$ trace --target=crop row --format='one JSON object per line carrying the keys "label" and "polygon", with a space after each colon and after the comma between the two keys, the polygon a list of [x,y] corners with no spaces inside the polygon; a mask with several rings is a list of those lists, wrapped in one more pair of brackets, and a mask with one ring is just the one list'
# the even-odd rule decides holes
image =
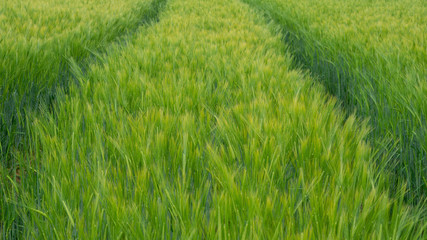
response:
{"label": "crop row", "polygon": [[319,77],[328,90],[339,98],[342,106],[349,112],[356,111],[358,115],[368,119],[372,129],[370,139],[382,160],[388,162],[389,168],[393,170],[392,176],[397,173],[398,178],[392,178],[395,182],[402,178],[408,184],[410,201],[416,202],[424,199],[427,189],[427,45],[426,39],[427,25],[426,13],[427,7],[424,1],[395,0],[391,1],[293,0],[288,1],[278,0],[243,0],[262,11],[282,27],[287,42],[291,47],[292,53],[301,65]]}
{"label": "crop row", "polygon": [[11,1],[7,0],[0,3],[0,142],[0,160],[4,166],[10,167],[12,151],[18,149],[25,148],[25,112],[37,110],[40,104],[52,102],[58,87],[66,87],[70,78],[69,60],[72,59],[79,64],[87,61],[92,52],[104,49],[110,43],[125,33],[134,31],[140,23],[148,20],[154,17],[158,3],[163,1],[139,0],[96,0],[92,1],[80,0],[25,0]]}
{"label": "crop row", "polygon": [[[372,238],[417,239],[426,231],[420,220],[421,213],[404,205],[402,195],[390,200],[386,189],[390,187],[384,172],[376,170],[371,161],[373,153],[364,140],[368,132],[367,126],[351,117],[346,119],[322,88],[302,72],[290,70],[292,59],[271,26],[245,4],[235,0],[171,0],[155,25],[144,27],[124,46],[117,46],[101,57],[102,61],[90,65],[86,72],[79,72],[78,67],[73,68],[79,83],[71,85],[68,94],[57,93],[53,114],[48,111],[31,123],[32,146],[29,152],[21,156],[22,169],[21,192],[9,191],[9,195],[20,194],[19,200],[7,201],[21,218],[23,236],[30,238],[132,239],[169,238],[197,239],[240,238],[286,239],[291,238],[316,239],[367,239]],[[37,158],[37,171],[25,166]]]}

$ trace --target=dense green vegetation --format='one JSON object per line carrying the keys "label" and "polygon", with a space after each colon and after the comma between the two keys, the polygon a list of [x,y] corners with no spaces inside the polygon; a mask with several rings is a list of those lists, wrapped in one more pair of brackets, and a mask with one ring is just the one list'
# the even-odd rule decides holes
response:
{"label": "dense green vegetation", "polygon": [[26,145],[24,136],[25,132],[25,112],[39,108],[40,103],[51,102],[55,96],[57,87],[65,87],[70,79],[69,62],[70,57],[80,64],[90,56],[91,52],[105,48],[108,44],[122,35],[134,31],[141,24],[154,16],[157,2],[163,1],[141,0],[13,0],[7,0],[0,3],[0,133],[0,161],[9,167],[13,164],[10,156],[15,149],[19,149]]}
{"label": "dense green vegetation", "polygon": [[[123,20],[123,31],[133,28],[138,29],[119,42],[104,47],[103,54],[96,54],[98,59],[83,67],[79,57],[67,55],[65,84],[55,87],[55,78],[45,85],[54,96],[51,100],[41,99],[37,111],[27,111],[24,130],[29,139],[28,144],[12,152],[14,167],[0,166],[0,239],[48,239],[305,239],[424,239],[427,230],[425,204],[408,205],[404,198],[407,188],[390,181],[385,162],[375,162],[379,149],[365,141],[370,131],[370,124],[340,109],[341,102],[328,94],[329,87],[316,82],[309,74],[295,68],[293,45],[283,44],[283,26],[267,22],[263,16],[241,0],[169,0],[162,9],[158,7],[163,1],[154,0],[145,4],[133,1],[145,6],[148,16],[158,15],[158,22],[137,26]],[[55,65],[58,58],[45,58],[46,63]],[[150,17],[135,15],[135,23]],[[44,82],[43,77],[34,75],[34,81]],[[111,10],[124,11],[114,5],[110,6]],[[92,1],[81,1],[82,9],[87,4]],[[0,61],[8,62],[9,56]]]}
{"label": "dense green vegetation", "polygon": [[401,178],[406,180],[409,190],[409,201],[424,201],[427,191],[427,37],[427,3],[423,0],[373,0],[350,1],[342,0],[243,0],[261,11],[280,25],[286,36],[285,40],[292,46],[291,51],[295,58],[320,79],[330,92],[340,98],[340,104],[350,112],[355,110],[359,116],[368,117],[373,130],[370,135],[371,141],[379,152],[385,153],[389,166],[398,175],[397,179],[391,175],[393,182]]}

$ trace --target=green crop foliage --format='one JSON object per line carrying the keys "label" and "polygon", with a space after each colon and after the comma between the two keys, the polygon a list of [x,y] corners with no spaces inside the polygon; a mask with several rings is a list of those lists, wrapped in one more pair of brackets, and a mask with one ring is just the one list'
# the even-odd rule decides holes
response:
{"label": "green crop foliage", "polygon": [[[364,140],[369,131],[365,123],[361,123],[353,116],[346,118],[323,88],[304,73],[291,69],[292,59],[275,30],[246,5],[236,0],[169,0],[158,23],[141,28],[126,44],[112,47],[84,72],[74,63],[72,69],[79,83],[71,85],[67,94],[57,92],[52,113],[47,109],[31,121],[27,121],[31,144],[18,156],[23,172],[21,184],[11,187],[3,204],[21,217],[17,230],[26,238],[45,239],[261,239],[421,239],[427,227],[422,220],[423,208],[405,206],[402,193],[390,199],[388,192],[390,185],[384,171],[378,170],[372,162],[374,153]],[[4,223],[3,232],[11,230]]]}
{"label": "green crop foliage", "polygon": [[[9,201],[19,199],[19,195],[15,194],[21,177],[25,173],[18,161],[22,154],[28,151],[29,141],[27,124],[33,120],[34,116],[30,118],[26,114],[37,114],[39,108],[46,108],[51,110],[58,88],[66,91],[68,83],[74,81],[70,66],[76,64],[84,69],[88,63],[96,61],[96,56],[114,42],[122,42],[140,26],[157,19],[157,14],[164,0],[152,1],[129,0],[125,1],[109,0],[72,1],[44,0],[31,1],[27,0],[11,1],[7,0],[0,3],[0,239],[16,239],[22,238],[21,232],[22,218],[16,214],[16,207]],[[26,168],[36,171],[36,161],[26,163]]]}
{"label": "green crop foliage", "polygon": [[69,67],[69,60],[73,59],[81,65],[88,60],[92,52],[104,49],[111,42],[124,34],[133,32],[140,24],[147,21],[155,16],[157,4],[164,1],[112,0],[3,0],[0,4],[0,161],[5,166],[10,167],[13,163],[13,151],[25,148],[25,115],[27,111],[37,110],[40,104],[52,102],[57,88],[63,88],[67,86],[71,78]]}
{"label": "green crop foliage", "polygon": [[424,201],[427,191],[427,37],[427,6],[424,0],[394,0],[390,1],[376,0],[347,1],[337,0],[243,0],[252,6],[260,10],[280,26],[285,35],[285,41],[292,46],[291,51],[299,63],[316,75],[331,93],[338,97],[342,106],[349,112],[356,111],[358,115],[368,119],[373,129],[370,135],[370,140],[383,160],[387,161],[392,172],[391,181],[396,182],[402,179],[407,183],[409,191],[407,195],[409,203]]}

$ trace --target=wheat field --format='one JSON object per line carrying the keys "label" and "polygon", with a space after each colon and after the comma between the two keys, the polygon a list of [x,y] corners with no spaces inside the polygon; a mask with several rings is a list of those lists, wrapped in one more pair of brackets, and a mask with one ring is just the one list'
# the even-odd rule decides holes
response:
{"label": "wheat field", "polygon": [[59,1],[55,0],[7,1],[0,4],[0,72],[2,80],[2,155],[0,167],[0,239],[425,239],[427,230],[425,159],[425,83],[425,4],[419,0],[408,6],[406,1],[270,0],[166,0],[97,0]]}

